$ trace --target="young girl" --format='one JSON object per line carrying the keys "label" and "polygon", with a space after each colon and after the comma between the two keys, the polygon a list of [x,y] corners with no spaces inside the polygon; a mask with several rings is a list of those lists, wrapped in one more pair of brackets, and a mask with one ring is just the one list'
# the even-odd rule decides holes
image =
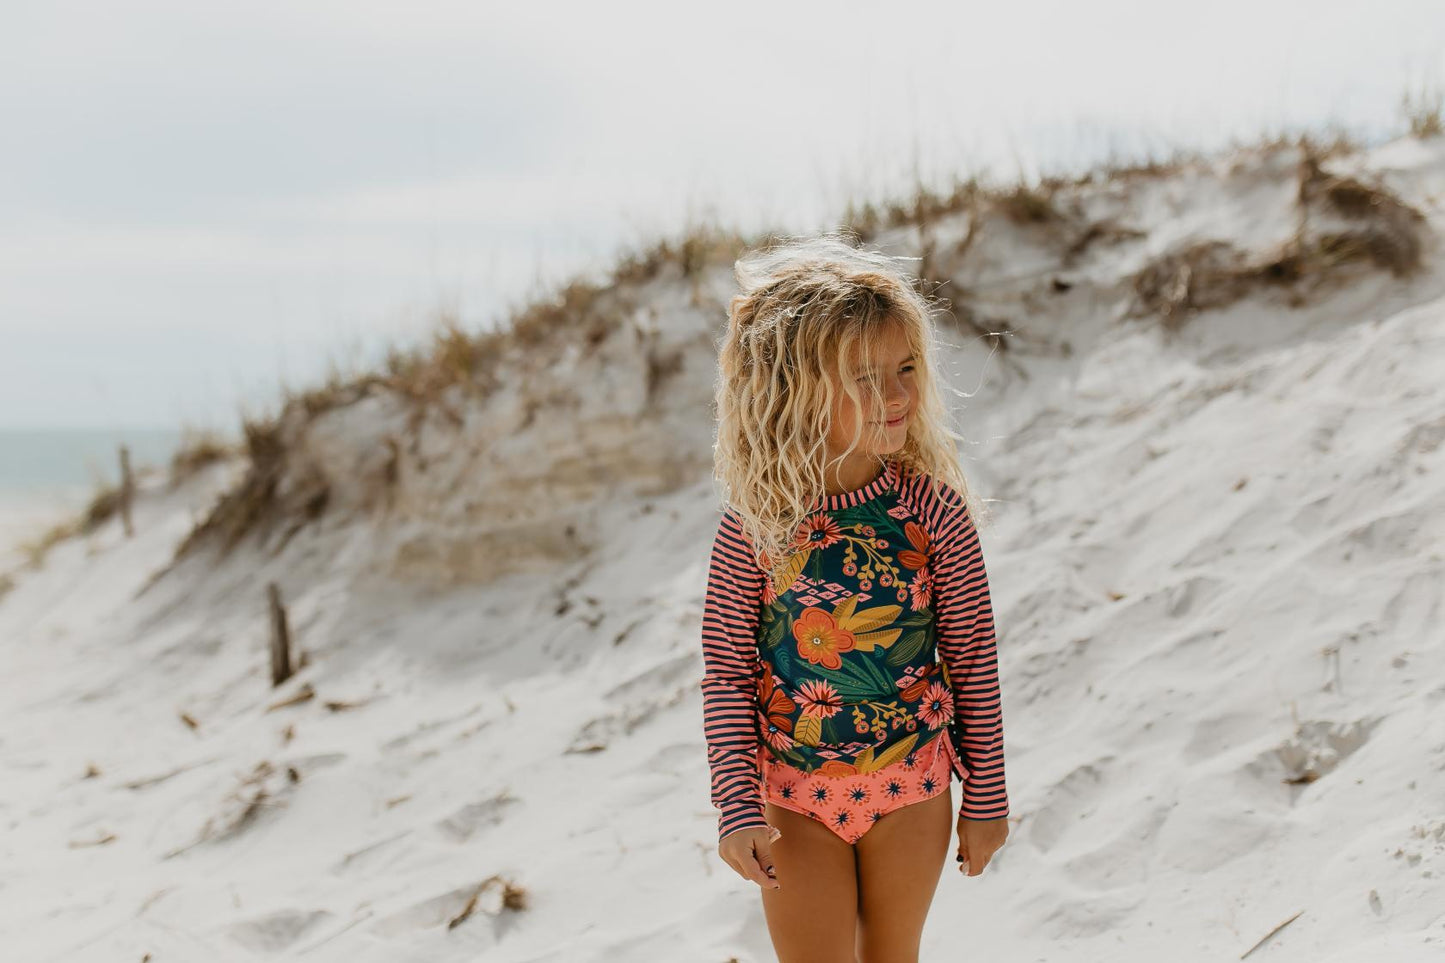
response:
{"label": "young girl", "polygon": [[716,470],[726,506],[712,548],[702,621],[704,726],[714,804],[720,811],[718,854],[740,875],[759,883],[771,938],[781,963],[809,960],[916,961],[923,925],[945,860],[951,820],[951,774],[963,783],[956,827],[958,868],[977,877],[1008,834],[999,681],[987,573],[934,373],[935,346],[930,304],[891,257],[855,247],[844,234],[830,233],[753,252],[735,265],[739,284],[720,349]]}

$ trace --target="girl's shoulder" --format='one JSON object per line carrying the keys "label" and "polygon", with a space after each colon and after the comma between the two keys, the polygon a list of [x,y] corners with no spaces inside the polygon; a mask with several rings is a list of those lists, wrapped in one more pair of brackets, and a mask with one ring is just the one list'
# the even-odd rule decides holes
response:
{"label": "girl's shoulder", "polygon": [[926,516],[947,516],[968,512],[967,503],[962,493],[944,480],[921,468],[905,466],[900,469],[900,489]]}

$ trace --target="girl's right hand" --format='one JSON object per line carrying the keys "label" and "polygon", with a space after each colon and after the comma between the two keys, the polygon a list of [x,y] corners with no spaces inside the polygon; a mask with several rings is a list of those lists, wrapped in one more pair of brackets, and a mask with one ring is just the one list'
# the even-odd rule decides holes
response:
{"label": "girl's right hand", "polygon": [[756,827],[738,830],[720,839],[718,850],[720,857],[741,876],[769,889],[780,889],[780,885],[776,879],[774,863],[771,853],[771,843],[782,835],[774,826],[763,828]]}

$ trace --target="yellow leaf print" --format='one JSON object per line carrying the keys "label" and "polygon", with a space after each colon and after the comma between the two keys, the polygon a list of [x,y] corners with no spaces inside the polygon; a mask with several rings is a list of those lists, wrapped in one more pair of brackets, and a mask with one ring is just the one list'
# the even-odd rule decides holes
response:
{"label": "yellow leaf print", "polygon": [[913,733],[903,740],[892,746],[870,761],[870,771],[881,769],[906,756],[911,752],[918,738],[918,733]]}
{"label": "yellow leaf print", "polygon": [[773,571],[773,585],[775,593],[780,595],[788,590],[796,580],[811,554],[812,549],[806,549],[790,556]]}
{"label": "yellow leaf print", "polygon": [[897,628],[878,632],[872,632],[854,635],[855,642],[854,649],[858,651],[871,651],[876,647],[887,648],[893,644],[902,633],[902,628]]}
{"label": "yellow leaf print", "polygon": [[848,598],[834,608],[833,614],[836,621],[842,625],[852,619],[858,600],[858,596],[854,595]]}
{"label": "yellow leaf print", "polygon": [[793,735],[796,741],[807,746],[818,746],[821,737],[822,727],[822,719],[814,716],[803,715],[797,721]]}
{"label": "yellow leaf print", "polygon": [[873,755],[873,748],[869,747],[855,757],[854,765],[860,773],[870,772],[875,767],[872,765]]}
{"label": "yellow leaf print", "polygon": [[878,627],[892,623],[902,613],[902,607],[898,605],[886,605],[873,607],[854,613],[845,621],[839,616],[839,620],[844,629],[855,634],[867,632]]}

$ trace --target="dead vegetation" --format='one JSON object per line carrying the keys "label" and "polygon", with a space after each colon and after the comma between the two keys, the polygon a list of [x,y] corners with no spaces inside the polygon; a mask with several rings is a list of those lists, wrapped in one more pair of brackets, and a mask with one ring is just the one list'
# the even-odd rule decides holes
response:
{"label": "dead vegetation", "polygon": [[206,819],[192,841],[164,854],[166,859],[180,855],[199,845],[235,838],[254,824],[265,810],[281,807],[301,780],[300,772],[293,766],[279,768],[268,760],[262,760],[247,773],[239,777],[238,784],[221,801],[220,812]]}
{"label": "dead vegetation", "polygon": [[1283,289],[1290,305],[1297,307],[1332,283],[1348,279],[1341,269],[1353,264],[1367,264],[1404,278],[1421,266],[1425,237],[1425,216],[1379,184],[1367,184],[1353,177],[1329,174],[1321,163],[1340,147],[1314,145],[1306,139],[1297,145],[1301,150],[1297,195],[1298,225],[1290,239],[1274,252],[1254,256],[1221,239],[1201,239],[1161,256],[1131,278],[1136,300],[1132,315],[1156,315],[1168,330],[1177,330],[1198,312],[1230,305],[1258,289]]}
{"label": "dead vegetation", "polygon": [[[174,559],[178,561],[205,544],[216,544],[224,553],[269,521],[286,518],[289,523],[276,550],[304,526],[320,516],[328,503],[330,481],[319,476],[289,479],[287,425],[305,425],[327,411],[350,405],[373,392],[388,392],[409,401],[412,436],[419,422],[433,410],[458,427],[464,416],[452,399],[474,403],[485,399],[501,385],[500,368],[514,360],[536,360],[537,349],[579,342],[589,351],[612,334],[635,303],[628,291],[656,280],[672,269],[677,278],[698,281],[713,265],[730,265],[750,242],[743,235],[701,223],[689,228],[678,238],[664,238],[619,256],[607,277],[597,281],[577,277],[511,311],[505,325],[485,331],[468,331],[454,311],[442,311],[429,339],[412,348],[391,347],[381,371],[346,374],[334,366],[321,386],[283,395],[280,414],[269,418],[242,418],[246,472],[238,484],[222,496],[177,548]],[[661,383],[681,370],[682,356],[675,354],[648,356],[648,397],[653,397]],[[401,445],[392,439],[386,477],[393,484],[399,476]],[[305,416],[293,421],[290,414],[299,410]],[[283,496],[282,479],[291,483]]]}
{"label": "dead vegetation", "polygon": [[[124,490],[119,486],[100,482],[93,496],[84,509],[75,517],[58,522],[33,539],[23,541],[19,547],[28,568],[37,569],[43,566],[45,558],[54,546],[68,539],[93,533],[106,522],[118,514]],[[14,581],[8,576],[0,577],[0,596]]]}
{"label": "dead vegetation", "polygon": [[194,527],[177,549],[176,558],[184,557],[198,544],[212,537],[216,538],[225,549],[230,548],[263,517],[269,513],[273,505],[284,462],[285,447],[281,442],[280,420],[255,420],[243,419],[244,451],[248,460],[246,473],[238,484],[220,497],[205,518]]}
{"label": "dead vegetation", "polygon": [[[497,391],[505,377],[519,377],[543,364],[548,351],[575,344],[589,352],[618,330],[645,300],[638,289],[661,279],[693,281],[694,304],[710,268],[728,267],[742,251],[766,240],[707,225],[693,225],[676,238],[664,238],[619,255],[610,271],[600,278],[577,276],[508,310],[503,322],[490,330],[469,330],[454,311],[442,311],[429,338],[412,348],[392,347],[378,370],[344,373],[334,367],[320,386],[283,394],[278,415],[242,419],[244,474],[178,545],[175,562],[207,544],[228,552],[248,534],[285,521],[280,545],[326,510],[332,481],[289,463],[288,455],[308,424],[323,413],[352,404],[375,392],[386,392],[409,402],[409,431],[386,441],[390,457],[376,484],[393,487],[400,478],[409,435],[414,455],[418,424],[432,411],[459,427],[468,408]],[[1421,261],[1422,216],[1383,187],[1327,174],[1321,161],[1358,147],[1344,133],[1322,138],[1279,136],[1237,151],[1304,150],[1300,179],[1300,231],[1282,250],[1260,257],[1236,249],[1226,240],[1202,240],[1162,256],[1132,277],[1137,313],[1152,314],[1171,329],[1199,311],[1228,304],[1257,288],[1282,287],[1295,304],[1308,293],[1301,282],[1321,283],[1343,266],[1367,262],[1403,276]],[[1003,352],[1014,326],[952,278],[950,271],[978,240],[982,226],[994,220],[1056,246],[1061,267],[1069,267],[1094,246],[1140,237],[1141,231],[1112,220],[1086,220],[1077,201],[1062,202],[1066,192],[1083,186],[1170,176],[1208,159],[1197,151],[1176,149],[1167,156],[1123,163],[1108,161],[1078,176],[1046,176],[1035,182],[986,187],[977,176],[957,179],[940,191],[918,183],[906,197],[847,206],[840,225],[866,242],[890,227],[916,229],[921,259],[920,279],[937,274],[951,284],[953,323]],[[681,354],[655,352],[644,335],[649,400],[684,367]],[[192,442],[173,462],[172,475],[180,479],[228,453],[218,440]],[[1073,286],[1051,270],[1035,278],[1009,278],[999,284],[1011,292],[1026,284],[1057,295]],[[967,212],[966,233],[943,240],[943,218]],[[107,518],[116,493],[107,492],[87,515]],[[69,534],[59,528],[47,538],[52,544]]]}
{"label": "dead vegetation", "polygon": [[[1034,185],[1022,181],[986,186],[977,174],[956,178],[942,191],[916,181],[906,197],[859,203],[848,201],[840,224],[866,241],[875,240],[882,231],[902,227],[924,227],[944,217],[970,212],[977,218],[994,212],[1019,226],[1060,225],[1071,220],[1057,205],[1056,196],[1065,189],[1148,178],[1161,179],[1175,174],[1190,164],[1205,162],[1207,155],[1196,150],[1175,147],[1169,155],[1129,161],[1107,160],[1082,173],[1071,176],[1060,174],[1044,175]],[[961,253],[967,241],[954,252]]]}
{"label": "dead vegetation", "polygon": [[498,874],[494,874],[477,885],[460,911],[448,921],[447,930],[455,929],[482,908],[482,897],[488,890],[495,889],[496,893],[493,899],[493,906],[485,908],[493,917],[504,912],[516,912],[529,908],[529,895],[527,890],[515,882]]}
{"label": "dead vegetation", "polygon": [[1406,91],[1401,97],[1400,110],[1412,135],[1423,138],[1440,136],[1445,129],[1442,125],[1442,108],[1445,108],[1445,94],[1439,86],[1427,86],[1418,91]]}
{"label": "dead vegetation", "polygon": [[205,468],[229,457],[236,453],[232,446],[226,443],[217,432],[187,428],[183,430],[181,439],[171,457],[168,483],[173,490]]}

